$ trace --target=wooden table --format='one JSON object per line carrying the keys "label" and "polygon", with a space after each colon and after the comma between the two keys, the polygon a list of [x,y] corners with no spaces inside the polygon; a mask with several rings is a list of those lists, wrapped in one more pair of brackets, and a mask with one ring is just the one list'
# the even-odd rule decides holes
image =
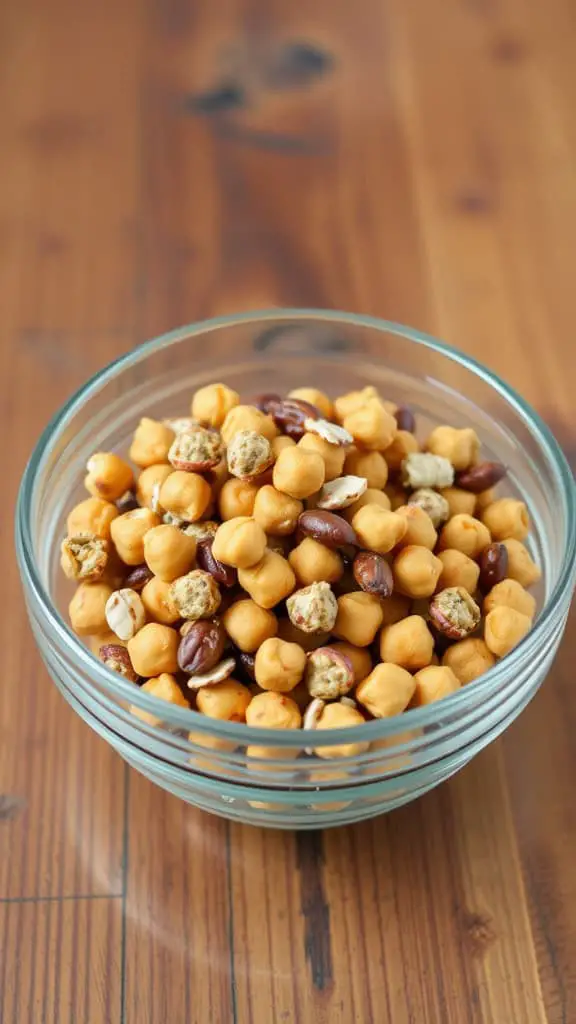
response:
{"label": "wooden table", "polygon": [[281,834],[228,824],[176,801],[134,773],[74,715],[47,679],[25,619],[11,537],[12,506],[23,464],[45,420],[86,376],[148,336],[207,315],[276,304],[337,307],[385,316],[435,333],[485,360],[536,405],[570,453],[575,454],[573,343],[576,204],[576,76],[573,5],[567,0],[363,0],[356,7],[345,0],[217,0],[19,0],[0,9],[0,344],[3,442],[0,796],[0,1018],[3,1024],[275,1024],[281,1022],[348,1024],[572,1024],[576,1019],[576,778],[574,641],[567,640],[544,689],[506,735],[451,781],[415,804],[372,822],[323,834]]}

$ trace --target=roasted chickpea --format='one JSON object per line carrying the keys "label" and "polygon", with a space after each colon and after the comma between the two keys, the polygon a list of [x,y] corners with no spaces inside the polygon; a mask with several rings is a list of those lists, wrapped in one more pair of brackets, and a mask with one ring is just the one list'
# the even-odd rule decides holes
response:
{"label": "roasted chickpea", "polygon": [[495,488],[494,487],[482,492],[475,496],[476,498],[476,507],[479,512],[482,511],[496,500],[495,495]]}
{"label": "roasted chickpea", "polygon": [[227,446],[236,433],[243,431],[251,431],[263,435],[270,443],[279,432],[270,416],[265,414],[253,406],[245,405],[238,405],[227,414],[221,428],[221,436]]}
{"label": "roasted chickpea", "polygon": [[440,489],[440,494],[448,502],[450,518],[463,513],[473,517],[477,506],[477,496],[471,492],[453,486]]}
{"label": "roasted chickpea", "polygon": [[324,581],[328,583],[335,583],[343,576],[344,568],[342,559],[338,552],[309,537],[307,537],[289,553],[288,559],[298,582],[302,586],[307,586],[315,582]]}
{"label": "roasted chickpea", "polygon": [[444,526],[440,534],[439,546],[441,551],[452,548],[460,551],[473,559],[478,558],[481,553],[491,542],[492,538],[486,526],[479,520],[464,513],[453,516]]}
{"label": "roasted chickpea", "polygon": [[351,524],[355,514],[366,505],[374,504],[386,510],[391,510],[390,500],[386,493],[374,488],[368,487],[366,491],[351,505],[343,509],[338,513],[348,520]]}
{"label": "roasted chickpea", "polygon": [[364,389],[350,392],[337,398],[334,403],[334,409],[337,420],[342,423],[345,417],[359,410],[369,401],[373,399],[381,401],[378,391],[372,386],[366,386]]}
{"label": "roasted chickpea", "polygon": [[430,665],[417,672],[414,677],[415,690],[411,706],[416,707],[426,705],[441,699],[460,689],[460,682],[450,667]]}
{"label": "roasted chickpea", "polygon": [[168,453],[175,438],[175,432],[165,424],[146,417],[143,417],[140,421],[133,438],[129,453],[130,460],[141,468],[168,461]]}
{"label": "roasted chickpea", "polygon": [[397,424],[394,416],[389,413],[378,399],[369,399],[363,406],[345,417],[343,421],[343,427],[353,436],[355,444],[359,447],[371,450],[385,450],[392,444],[397,432]]}
{"label": "roasted chickpea", "polygon": [[483,608],[486,615],[496,607],[501,606],[509,607],[532,619],[536,611],[536,600],[517,580],[509,578],[495,585],[485,597]]}
{"label": "roasted chickpea", "polygon": [[289,563],[283,556],[276,552],[267,550],[260,561],[255,565],[245,569],[239,568],[238,573],[238,579],[241,586],[259,606],[268,609],[272,608],[291,594],[296,585],[296,577]]}
{"label": "roasted chickpea", "polygon": [[395,587],[400,593],[413,598],[431,597],[436,589],[442,570],[442,562],[427,548],[416,545],[410,545],[399,552],[394,561],[392,567]]}
{"label": "roasted chickpea", "polygon": [[323,418],[328,420],[332,420],[334,415],[334,409],[332,401],[323,391],[310,387],[300,387],[289,392],[288,398],[293,398],[305,401],[316,407],[320,412]]}
{"label": "roasted chickpea", "polygon": [[381,605],[383,613],[383,626],[391,625],[405,618],[409,615],[412,603],[410,598],[401,594],[393,593],[390,597],[382,600]]}
{"label": "roasted chickpea", "polygon": [[369,650],[349,643],[344,641],[338,641],[329,645],[348,658],[352,664],[354,673],[354,681],[355,685],[359,683],[369,675],[373,668],[372,659]]}
{"label": "roasted chickpea", "polygon": [[89,458],[87,465],[87,475],[84,482],[86,488],[92,496],[99,497],[109,501],[114,501],[120,498],[124,493],[132,488],[134,482],[132,469],[124,460],[114,453],[96,453]]}
{"label": "roasted chickpea", "polygon": [[260,562],[264,555],[266,548],[266,535],[261,526],[251,517],[238,516],[223,523],[218,529],[214,538],[212,552],[217,560],[236,568],[248,568]]}
{"label": "roasted chickpea", "polygon": [[503,543],[508,553],[508,563],[507,574],[509,578],[515,580],[524,587],[528,587],[539,581],[541,577],[541,571],[539,567],[533,560],[528,550],[523,543],[513,538],[507,538]]}
{"label": "roasted chickpea", "polygon": [[273,691],[269,691],[253,697],[246,710],[246,721],[249,726],[273,729],[296,729],[301,727],[301,714],[297,704],[289,697]]}
{"label": "roasted chickpea", "polygon": [[420,445],[416,436],[412,433],[405,430],[398,430],[392,442],[385,450],[385,457],[389,470],[393,472],[399,471],[405,458],[409,455],[420,451]]}
{"label": "roasted chickpea", "polygon": [[107,584],[102,582],[94,583],[80,583],[69,605],[69,616],[72,628],[76,634],[82,636],[94,634],[102,634],[108,631],[108,625],[106,617],[106,603],[113,592],[111,587]]}
{"label": "roasted chickpea", "polygon": [[382,623],[383,613],[380,599],[375,595],[358,590],[342,595],[337,599],[338,612],[333,632],[338,638],[358,647],[365,647],[372,643]]}
{"label": "roasted chickpea", "polygon": [[380,491],[388,481],[388,465],[383,455],[377,451],[364,451],[354,448],[345,456],[344,467],[344,473],[366,478],[368,488]]}
{"label": "roasted chickpea", "polygon": [[256,498],[259,489],[257,485],[251,482],[232,478],[224,484],[219,494],[218,507],[222,520],[227,521],[234,518],[252,516]]}
{"label": "roasted chickpea", "polygon": [[265,640],[276,635],[278,628],[278,621],[272,612],[260,607],[253,600],[248,599],[235,602],[224,613],[222,621],[227,634],[241,651],[248,653],[254,653]]}
{"label": "roasted chickpea", "polygon": [[[183,693],[173,675],[164,671],[157,676],[149,679],[140,687],[141,691],[145,692],[162,700],[181,707],[190,708],[190,703]],[[134,716],[152,726],[161,725],[163,719],[132,705],[131,711]]]}
{"label": "roasted chickpea", "polygon": [[174,470],[161,485],[159,497],[161,507],[187,522],[195,522],[207,513],[212,497],[211,487],[201,475],[181,470]]}
{"label": "roasted chickpea", "polygon": [[400,507],[406,504],[408,499],[408,491],[398,482],[389,482],[386,486],[384,491],[385,495],[388,499],[389,505],[392,511],[396,511]]}
{"label": "roasted chickpea", "polygon": [[67,518],[67,532],[69,536],[75,536],[83,534],[91,534],[102,539],[109,540],[111,535],[110,527],[112,522],[119,514],[115,505],[100,498],[92,497],[79,503],[72,509]]}
{"label": "roasted chickpea", "polygon": [[360,508],[352,518],[352,526],[356,533],[362,547],[383,554],[390,552],[403,538],[407,529],[407,522],[403,517],[376,504],[367,504]]}
{"label": "roasted chickpea", "polygon": [[486,644],[491,652],[499,657],[503,657],[511,651],[529,631],[532,625],[532,619],[512,608],[502,605],[497,605],[486,616],[484,627],[484,637]]}
{"label": "roasted chickpea", "polygon": [[265,485],[258,490],[253,507],[253,516],[268,535],[277,536],[286,536],[294,532],[299,516],[302,512],[304,507],[301,501],[281,492],[271,485]]}
{"label": "roasted chickpea", "polygon": [[[326,705],[316,727],[317,731],[321,730],[351,727],[364,724],[364,718],[358,710],[345,703],[335,702]],[[315,747],[315,752],[320,758],[327,759],[346,757],[354,757],[366,752],[369,748],[369,742],[356,742],[355,743]]]}
{"label": "roasted chickpea", "polygon": [[160,525],[149,530],[144,537],[144,560],[153,573],[163,581],[170,582],[181,576],[185,575],[193,566],[196,552],[196,540],[173,525]]}
{"label": "roasted chickpea", "polygon": [[466,685],[486,672],[496,663],[496,659],[483,640],[479,638],[469,637],[449,646],[442,657],[442,665],[447,666],[454,672],[461,685]]}
{"label": "roasted chickpea", "polygon": [[430,517],[420,506],[407,504],[398,508],[395,514],[402,517],[406,523],[406,532],[399,542],[399,546],[404,547],[411,545],[417,545],[433,551],[436,545],[438,536]]}
{"label": "roasted chickpea", "polygon": [[466,469],[475,463],[480,450],[480,442],[474,430],[470,428],[459,429],[444,425],[434,429],[427,439],[426,446],[427,451],[447,459],[457,471]]}
{"label": "roasted chickpea", "polygon": [[407,670],[393,663],[379,663],[373,670],[357,687],[355,692],[357,700],[376,718],[390,717],[399,714],[407,708],[414,694],[416,684],[414,678]]}
{"label": "roasted chickpea", "polygon": [[530,521],[527,508],[524,502],[510,498],[501,498],[488,505],[481,513],[482,521],[487,527],[495,541],[503,541],[509,539],[514,539],[520,542],[524,540],[528,535],[530,527]]}
{"label": "roasted chickpea", "polygon": [[325,480],[325,461],[318,452],[297,445],[291,448],[285,448],[279,455],[274,466],[273,475],[273,484],[277,490],[285,493],[294,498],[301,499],[309,497],[319,491]]}
{"label": "roasted chickpea", "polygon": [[161,487],[165,480],[173,473],[173,469],[169,463],[159,463],[148,467],[141,472],[138,478],[136,492],[137,499],[141,506],[150,508],[157,513],[160,507],[159,497]]}
{"label": "roasted chickpea", "polygon": [[267,639],[260,647],[256,653],[255,664],[256,683],[264,690],[284,693],[292,691],[302,679],[306,666],[306,654],[302,647],[295,643],[288,643],[276,637]]}
{"label": "roasted chickpea", "polygon": [[174,673],[178,671],[177,653],[179,642],[179,634],[172,628],[166,625],[155,623],[147,623],[128,643],[128,650],[134,669],[138,675],[149,678],[165,673]]}
{"label": "roasted chickpea", "polygon": [[296,441],[292,438],[286,435],[280,435],[272,439],[271,444],[272,454],[276,460],[281,451],[285,448],[296,447]]}
{"label": "roasted chickpea", "polygon": [[229,412],[239,404],[240,398],[237,392],[221,383],[215,383],[203,387],[196,392],[192,400],[191,409],[192,416],[205,426],[220,428]]}
{"label": "roasted chickpea", "polygon": [[126,565],[134,566],[144,563],[144,537],[149,530],[161,524],[159,516],[147,508],[138,508],[123,514],[114,519],[111,524],[111,534],[114,545],[119,556]]}
{"label": "roasted chickpea", "polygon": [[411,615],[406,618],[383,628],[380,634],[380,655],[383,662],[388,662],[399,665],[409,671],[416,671],[429,665],[432,660],[434,649],[434,642],[433,637],[423,618],[417,615]]}
{"label": "roasted chickpea", "polygon": [[325,468],[325,482],[335,479],[341,475],[344,467],[346,449],[330,443],[314,433],[306,433],[299,441],[297,447],[303,449],[317,453],[323,460]]}
{"label": "roasted chickpea", "polygon": [[170,593],[170,583],[155,576],[145,584],[140,595],[149,620],[165,625],[172,625],[180,619],[180,613],[173,600]]}
{"label": "roasted chickpea", "polygon": [[223,682],[200,688],[197,692],[196,699],[197,707],[200,712],[211,718],[236,722],[245,722],[247,709],[252,700],[252,696],[248,688],[233,678],[229,678]]}
{"label": "roasted chickpea", "polygon": [[437,586],[438,590],[455,587],[462,587],[471,594],[475,593],[478,583],[480,569],[478,564],[459,550],[449,548],[440,552],[437,556],[442,564],[441,574]]}

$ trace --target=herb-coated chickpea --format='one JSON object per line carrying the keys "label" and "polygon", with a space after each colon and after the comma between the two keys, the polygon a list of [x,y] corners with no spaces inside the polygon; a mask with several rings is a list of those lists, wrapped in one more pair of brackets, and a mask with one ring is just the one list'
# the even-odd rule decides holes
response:
{"label": "herb-coated chickpea", "polygon": [[477,506],[477,495],[458,487],[452,487],[442,488],[439,493],[443,496],[448,503],[450,517],[460,514],[466,514],[470,516],[474,516]]}
{"label": "herb-coated chickpea", "polygon": [[176,435],[173,430],[165,424],[144,416],[140,421],[133,438],[129,453],[130,460],[143,469],[154,464],[168,462],[168,453]]}
{"label": "herb-coated chickpea", "polygon": [[413,598],[431,597],[435,590],[442,571],[442,563],[429,549],[418,545],[410,545],[400,551],[394,560],[392,567],[395,587],[400,593]]}
{"label": "herb-coated chickpea", "polygon": [[416,436],[412,433],[405,430],[398,430],[392,442],[385,450],[385,457],[388,467],[391,472],[395,472],[400,470],[403,460],[409,455],[420,451],[420,445]]}
{"label": "herb-coated chickpea", "polygon": [[344,468],[344,473],[348,475],[355,475],[366,479],[368,488],[380,490],[384,487],[388,479],[388,465],[383,455],[377,451],[365,451],[354,448],[345,455]]}
{"label": "herb-coated chickpea", "polygon": [[400,621],[384,627],[380,634],[380,655],[383,662],[388,662],[399,665],[409,671],[416,671],[430,665],[434,651],[434,639],[424,619],[417,615],[411,615]]}
{"label": "herb-coated chickpea", "polygon": [[482,638],[468,637],[449,646],[442,657],[442,665],[447,666],[454,672],[461,685],[466,685],[486,672],[496,663],[496,659]]}
{"label": "herb-coated chickpea", "polygon": [[268,609],[272,608],[291,594],[296,585],[296,577],[287,559],[278,553],[267,549],[260,561],[256,564],[248,568],[238,570],[238,579],[241,586],[259,606]]}
{"label": "herb-coated chickpea", "polygon": [[346,449],[330,443],[314,433],[306,433],[299,441],[297,447],[303,449],[317,453],[323,459],[325,468],[325,481],[327,482],[335,479],[341,475],[344,467]]}
{"label": "herb-coated chickpea", "polygon": [[444,526],[440,534],[439,547],[441,551],[450,548],[458,550],[473,559],[478,558],[482,551],[490,544],[492,539],[489,530],[481,521],[465,513],[454,515]]}
{"label": "herb-coated chickpea", "polygon": [[446,458],[453,466],[458,471],[466,469],[475,463],[480,449],[480,442],[476,433],[472,428],[457,429],[450,426],[443,425],[435,428],[428,437],[425,447],[430,453]]}
{"label": "herb-coated chickpea", "polygon": [[388,448],[395,438],[397,431],[397,424],[394,416],[389,413],[378,399],[370,399],[363,406],[345,417],[343,423],[344,428],[353,436],[355,444],[359,447],[371,450],[384,450]]}
{"label": "herb-coated chickpea", "polygon": [[339,514],[343,516],[351,524],[355,514],[366,505],[374,504],[386,510],[391,510],[390,499],[384,491],[369,487],[352,505],[340,510]]}
{"label": "herb-coated chickpea", "polygon": [[337,617],[333,630],[334,636],[358,647],[365,647],[372,643],[382,623],[383,614],[380,599],[375,595],[358,590],[342,595],[337,599],[338,609]]}
{"label": "herb-coated chickpea", "polygon": [[416,684],[412,675],[405,669],[393,663],[379,663],[373,670],[357,687],[355,693],[357,700],[376,718],[390,717],[401,713],[408,706],[414,694]]}
{"label": "herb-coated chickpea", "polygon": [[528,511],[525,502],[511,498],[502,498],[493,502],[484,509],[481,514],[482,521],[488,528],[494,541],[503,541],[509,539],[514,539],[522,542],[528,535],[530,528],[530,521]]}
{"label": "herb-coated chickpea", "polygon": [[284,448],[295,447],[297,442],[292,438],[285,435],[279,435],[272,439],[271,444],[272,453],[275,460]]}
{"label": "herb-coated chickpea", "polygon": [[213,383],[203,387],[194,394],[191,405],[191,415],[205,426],[211,426],[217,428],[221,427],[228,413],[239,404],[240,398],[237,392],[221,383]]}
{"label": "herb-coated chickpea", "polygon": [[401,506],[407,503],[409,493],[398,481],[391,482],[389,481],[385,487],[384,492],[388,499],[391,510],[395,511]]}
{"label": "herb-coated chickpea", "polygon": [[478,585],[480,569],[477,563],[462,552],[455,549],[446,549],[437,555],[442,564],[442,571],[437,586],[438,590],[455,587],[462,587],[473,595]]}
{"label": "herb-coated chickpea", "polygon": [[[278,636],[283,640],[287,642],[295,643],[302,647],[307,653],[325,645],[328,641],[330,636],[329,632],[313,633],[308,633],[301,630],[291,622],[290,618],[280,618],[278,622]],[[309,701],[309,695],[307,689],[306,691]]]}
{"label": "herb-coated chickpea", "polygon": [[196,552],[196,541],[194,537],[187,535],[175,526],[162,524],[149,530],[144,537],[144,558],[151,571],[163,581],[170,582],[181,576],[185,575],[193,566]]}
{"label": "herb-coated chickpea", "polygon": [[263,435],[270,443],[279,433],[271,417],[265,414],[255,407],[247,405],[238,405],[227,414],[221,428],[221,436],[227,446],[236,433],[244,430],[251,431]]}
{"label": "herb-coated chickpea", "polygon": [[399,544],[403,547],[410,545],[418,545],[433,551],[436,545],[438,535],[430,517],[420,506],[407,504],[398,508],[395,514],[401,516],[406,522],[406,531]]}
{"label": "herb-coated chickpea", "polygon": [[417,672],[414,677],[415,689],[411,706],[416,707],[427,705],[443,698],[460,689],[460,682],[450,667],[430,665]]}
{"label": "herb-coated chickpea", "polygon": [[[330,729],[352,727],[364,724],[364,718],[358,710],[347,704],[337,702],[327,704],[324,709],[315,731]],[[315,754],[324,759],[329,759],[343,757],[354,757],[366,752],[369,748],[369,742],[358,742],[354,743],[315,747]]]}
{"label": "herb-coated chickpea", "polygon": [[[162,672],[157,676],[149,679],[140,687],[141,691],[145,692],[171,704],[190,709],[190,702],[184,695],[173,675],[167,672]],[[160,725],[163,719],[132,705],[131,710],[133,715],[152,726]]]}
{"label": "herb-coated chickpea", "polygon": [[411,598],[394,592],[390,597],[382,599],[381,604],[383,615],[383,626],[391,625],[405,618],[409,615],[412,603]]}
{"label": "herb-coated chickpea", "polygon": [[369,675],[373,668],[372,658],[369,649],[356,646],[345,641],[337,641],[329,645],[335,650],[348,657],[352,664],[354,673],[354,681],[355,685],[359,683]]}
{"label": "herb-coated chickpea", "polygon": [[110,539],[111,533],[110,529],[112,521],[119,516],[118,510],[115,505],[101,498],[91,497],[74,506],[67,518],[67,532],[69,536],[89,533],[106,540]]}
{"label": "herb-coated chickpea", "polygon": [[240,516],[247,517],[252,516],[258,489],[257,485],[248,481],[233,478],[226,481],[220,492],[218,500],[218,508],[222,520],[226,521]]}
{"label": "herb-coated chickpea", "polygon": [[294,398],[305,401],[315,406],[320,412],[324,419],[331,420],[334,414],[334,408],[331,399],[322,391],[318,389],[310,387],[300,387],[289,392],[288,398]]}
{"label": "herb-coated chickpea", "polygon": [[342,423],[345,417],[362,408],[369,401],[373,399],[381,401],[378,391],[375,387],[369,385],[362,389],[350,392],[338,397],[334,402],[334,410],[337,421]]}
{"label": "herb-coated chickpea", "polygon": [[509,538],[503,541],[508,554],[508,561],[507,576],[521,584],[524,587],[528,587],[539,581],[541,577],[541,569],[533,560],[528,550],[522,542],[513,538]]}
{"label": "herb-coated chickpea", "polygon": [[121,457],[114,453],[96,453],[89,458],[87,465],[87,475],[84,482],[86,488],[92,496],[98,497],[114,502],[133,486],[133,473],[131,468]]}
{"label": "herb-coated chickpea", "polygon": [[532,623],[532,619],[514,609],[501,605],[497,605],[486,616],[484,627],[484,637],[486,644],[491,652],[499,657],[503,657],[511,651],[530,630]]}
{"label": "herb-coated chickpea", "polygon": [[297,445],[291,448],[285,448],[279,455],[274,466],[273,475],[273,484],[276,489],[294,498],[301,499],[309,497],[319,491],[325,480],[325,461],[318,452]]}
{"label": "herb-coated chickpea", "polygon": [[278,622],[275,615],[270,611],[260,607],[250,599],[244,599],[236,602],[227,609],[222,618],[223,624],[227,634],[238,648],[245,653],[254,653],[265,640],[276,635],[278,628]]}
{"label": "herb-coated chickpea", "polygon": [[170,592],[170,583],[155,576],[143,587],[140,595],[149,621],[156,622],[165,625],[172,625],[180,619],[180,613],[173,601]]}
{"label": "herb-coated chickpea", "polygon": [[391,551],[405,535],[407,528],[406,520],[395,512],[389,511],[377,504],[367,504],[360,508],[352,518],[352,524],[362,547],[380,554],[385,554]]}
{"label": "herb-coated chickpea", "polygon": [[309,537],[307,537],[289,553],[288,559],[298,582],[302,586],[307,586],[315,582],[324,581],[330,583],[335,583],[343,576],[344,568],[342,559],[338,552]]}
{"label": "herb-coated chickpea", "polygon": [[176,630],[166,625],[157,623],[147,623],[128,643],[128,650],[134,669],[138,675],[149,678],[165,673],[174,673],[178,671],[177,652],[180,638]]}
{"label": "herb-coated chickpea", "polygon": [[239,516],[222,523],[218,529],[214,538],[212,552],[217,560],[239,569],[252,567],[263,558],[266,548],[266,535],[260,525],[251,517]]}
{"label": "herb-coated chickpea", "polygon": [[209,507],[212,497],[212,493],[209,483],[199,474],[178,470],[174,470],[161,485],[159,499],[161,507],[188,522],[195,522],[205,515]]}
{"label": "herb-coated chickpea", "polygon": [[138,508],[123,514],[114,519],[111,524],[111,536],[118,555],[126,565],[134,566],[144,563],[144,538],[147,532],[154,527],[161,525],[159,516],[147,508]]}
{"label": "herb-coated chickpea", "polygon": [[173,473],[173,469],[169,463],[159,463],[148,467],[139,474],[136,487],[136,496],[141,506],[146,506],[156,512],[158,511],[160,489],[165,480]]}
{"label": "herb-coated chickpea", "polygon": [[485,597],[483,607],[485,616],[496,607],[501,606],[510,607],[532,619],[536,611],[536,599],[515,579],[507,578],[494,586]]}
{"label": "herb-coated chickpea", "polygon": [[255,663],[255,671],[256,681],[263,690],[285,693],[292,691],[302,679],[306,666],[306,654],[302,647],[294,643],[289,643],[275,637],[267,640],[261,645],[256,654]]}
{"label": "herb-coated chickpea", "polygon": [[273,536],[286,536],[294,532],[298,518],[303,510],[303,503],[299,500],[281,492],[271,485],[265,485],[258,490],[255,499],[252,513],[255,519],[262,527],[267,534]]}
{"label": "herb-coated chickpea", "polygon": [[223,682],[200,688],[197,692],[196,699],[197,708],[202,713],[211,718],[236,722],[244,722],[246,718],[246,711],[252,699],[252,695],[247,687],[233,678],[229,678]]}
{"label": "herb-coated chickpea", "polygon": [[301,714],[297,704],[289,697],[273,691],[268,691],[252,698],[246,710],[246,721],[249,726],[273,729],[298,729],[301,725]]}
{"label": "herb-coated chickpea", "polygon": [[94,583],[80,583],[69,605],[69,616],[72,628],[80,636],[95,634],[102,634],[108,631],[108,626],[105,611],[107,601],[113,592],[111,587],[107,584],[102,582]]}

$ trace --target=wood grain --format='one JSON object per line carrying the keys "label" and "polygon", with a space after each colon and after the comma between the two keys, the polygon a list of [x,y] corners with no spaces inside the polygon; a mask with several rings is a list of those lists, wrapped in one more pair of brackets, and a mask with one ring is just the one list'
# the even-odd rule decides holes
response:
{"label": "wood grain", "polygon": [[25,622],[9,522],[21,469],[39,431],[66,395],[98,367],[144,338],[202,316],[278,304],[338,307],[384,316],[436,333],[482,359],[517,387],[549,420],[569,455],[576,456],[571,349],[576,225],[574,17],[569,0],[448,0],[439,7],[420,0],[363,0],[354,10],[342,0],[290,5],[281,0],[118,0],[25,0],[0,7],[0,421],[3,426],[5,478],[0,551],[7,594],[0,626],[0,1022],[120,1024],[308,1022],[323,1024],[567,1024],[576,1019],[576,871],[574,638],[570,631],[546,685],[506,735],[440,789],[383,819],[321,834],[279,834],[226,823],[177,802],[125,767],[68,709],[46,677]]}

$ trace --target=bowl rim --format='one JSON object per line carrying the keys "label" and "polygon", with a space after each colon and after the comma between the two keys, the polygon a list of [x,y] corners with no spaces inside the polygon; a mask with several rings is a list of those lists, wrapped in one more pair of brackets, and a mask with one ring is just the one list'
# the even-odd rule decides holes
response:
{"label": "bowl rim", "polygon": [[[240,744],[257,743],[289,748],[309,744],[314,737],[314,746],[335,745],[350,740],[350,729],[343,728],[326,731],[323,737],[313,730],[268,730],[211,718],[191,709],[170,704],[146,693],[104,666],[73,631],[52,603],[41,578],[34,554],[30,516],[35,485],[55,436],[63,431],[85,401],[123,371],[177,342],[209,332],[242,324],[257,324],[273,320],[317,320],[363,327],[403,337],[462,366],[493,388],[528,424],[553,470],[562,496],[566,521],[566,542],[563,565],[558,578],[533,627],[513,652],[476,680],[441,700],[443,716],[449,716],[474,688],[475,695],[503,683],[511,668],[511,658],[527,658],[538,651],[550,625],[555,609],[573,589],[576,578],[576,485],[564,453],[550,430],[535,410],[518,392],[480,362],[459,349],[424,332],[390,321],[366,315],[327,309],[278,307],[210,318],[180,327],[137,345],[96,372],[68,398],[52,417],[38,439],[23,473],[16,506],[16,553],[21,574],[41,609],[47,631],[53,635],[56,646],[68,653],[79,667],[92,677],[96,674],[99,684],[112,696],[155,714],[162,707],[162,719],[188,731],[203,732]],[[355,742],[392,738],[396,732],[419,729],[438,721],[438,706],[431,704],[391,718],[377,719],[356,727],[354,731]]]}

